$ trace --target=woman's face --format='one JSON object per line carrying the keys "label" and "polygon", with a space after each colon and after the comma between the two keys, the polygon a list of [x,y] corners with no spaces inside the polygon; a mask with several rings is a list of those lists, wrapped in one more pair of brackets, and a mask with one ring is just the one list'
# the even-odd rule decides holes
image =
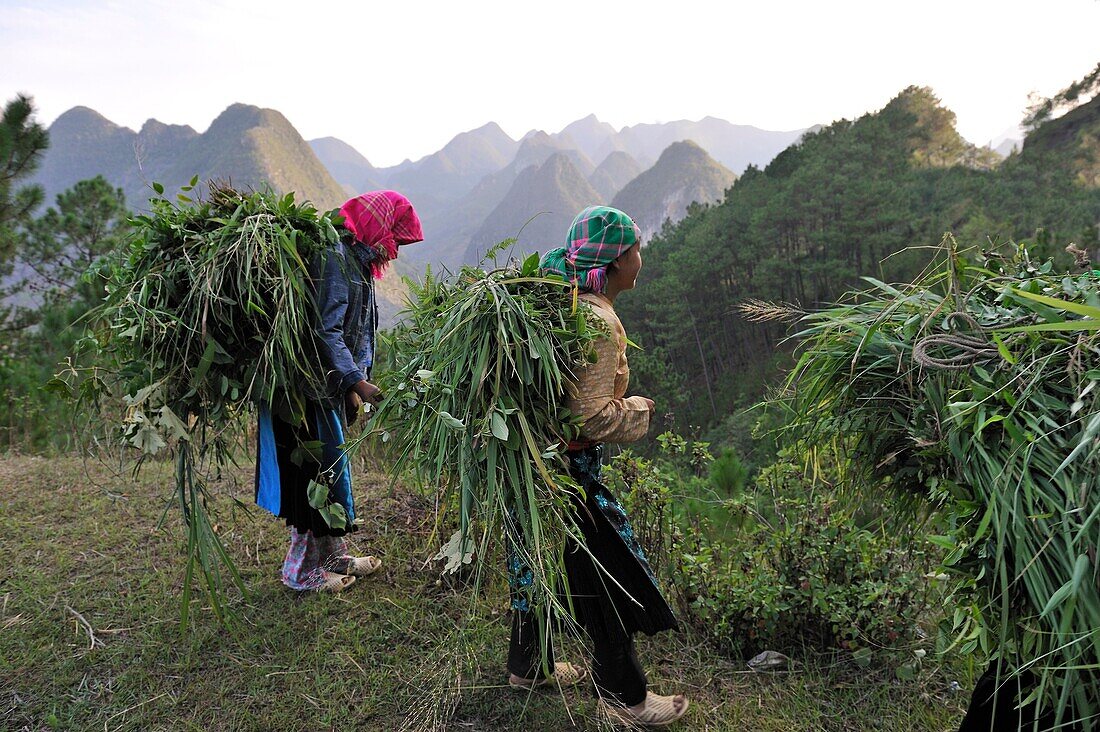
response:
{"label": "woman's face", "polygon": [[636,244],[614,261],[614,267],[609,268],[608,275],[619,291],[634,289],[638,275],[642,266],[642,260],[640,244]]}

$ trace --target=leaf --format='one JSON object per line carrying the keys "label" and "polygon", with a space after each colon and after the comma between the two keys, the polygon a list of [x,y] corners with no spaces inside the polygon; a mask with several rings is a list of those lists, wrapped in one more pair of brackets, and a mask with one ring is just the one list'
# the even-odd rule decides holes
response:
{"label": "leaf", "polygon": [[131,439],[131,443],[145,454],[150,455],[155,455],[166,446],[166,443],[155,428],[150,424],[146,423],[141,425]]}
{"label": "leaf", "polygon": [[77,396],[75,392],[66,380],[55,375],[42,387],[45,392],[56,394],[67,399],[73,399]]}
{"label": "leaf", "polygon": [[927,535],[927,540],[935,545],[948,550],[952,550],[956,548],[956,542],[950,536],[936,535]]}
{"label": "leaf", "polygon": [[197,388],[205,377],[212,363],[217,352],[217,345],[214,340],[208,338],[205,349],[192,378],[191,382],[192,388]]}
{"label": "leaf", "polygon": [[157,195],[163,195],[165,189],[163,185],[158,182],[154,182],[151,184],[153,189]]}
{"label": "leaf", "polygon": [[161,425],[167,429],[169,434],[177,439],[184,440],[189,440],[190,436],[189,431],[185,423],[166,405],[163,405],[158,412],[158,420]]}
{"label": "leaf", "polygon": [[1093,307],[1083,304],[1038,294],[1027,292],[1013,287],[1012,292],[1017,296],[1053,307],[1063,311],[1081,315],[1087,318],[1100,319],[1100,308]]}
{"label": "leaf", "polygon": [[540,262],[540,256],[537,252],[531,254],[525,259],[521,268],[521,276],[530,276],[536,274],[538,270]]}
{"label": "leaf", "polygon": [[472,563],[474,545],[470,536],[463,537],[463,532],[460,530],[455,532],[450,538],[432,558],[434,560],[446,560],[443,572],[449,574],[455,573],[464,565]]}
{"label": "leaf", "polygon": [[463,431],[465,428],[465,424],[460,420],[451,415],[450,413],[444,410],[440,410],[438,414],[443,423],[450,429],[456,431]]}
{"label": "leaf", "polygon": [[491,417],[491,432],[496,438],[502,441],[507,441],[509,436],[509,430],[505,418],[501,413],[494,411]]}
{"label": "leaf", "polygon": [[1015,365],[1017,361],[998,334],[993,333],[992,338],[996,345],[999,353],[1004,360],[1011,365]]}
{"label": "leaf", "polygon": [[341,503],[333,503],[319,509],[319,513],[323,516],[322,517],[331,528],[342,529],[348,527],[348,519],[346,511]]}
{"label": "leaf", "polygon": [[904,664],[899,666],[895,670],[895,674],[898,679],[904,681],[912,681],[916,676],[916,668],[914,664]]}
{"label": "leaf", "polygon": [[309,505],[316,509],[320,509],[328,503],[329,487],[314,480],[310,480],[307,486],[307,496]]}
{"label": "leaf", "polygon": [[1059,322],[1052,322],[1042,323],[1026,326],[1019,326],[1005,329],[1001,332],[1010,333],[1053,332],[1065,332],[1088,331],[1100,330],[1100,320],[1078,320]]}

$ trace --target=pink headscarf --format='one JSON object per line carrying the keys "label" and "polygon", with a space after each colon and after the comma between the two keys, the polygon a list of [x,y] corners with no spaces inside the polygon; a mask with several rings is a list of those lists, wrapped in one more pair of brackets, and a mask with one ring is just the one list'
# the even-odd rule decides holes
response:
{"label": "pink headscarf", "polygon": [[379,255],[371,264],[372,274],[377,279],[381,278],[389,261],[398,257],[398,246],[423,241],[423,235],[419,218],[410,201],[400,193],[390,190],[367,192],[349,200],[338,211],[344,218],[344,225],[353,235],[356,241],[372,249]]}

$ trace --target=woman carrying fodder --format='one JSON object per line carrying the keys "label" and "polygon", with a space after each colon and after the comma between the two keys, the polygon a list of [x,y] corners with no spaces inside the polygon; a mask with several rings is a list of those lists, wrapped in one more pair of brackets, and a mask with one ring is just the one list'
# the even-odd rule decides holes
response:
{"label": "woman carrying fodder", "polygon": [[[263,191],[243,192],[212,182],[205,198],[191,199],[197,177],[172,202],[163,197],[163,185],[152,185],[160,197],[150,200],[150,212],[132,219],[133,233],[119,258],[101,266],[107,292],[104,302],[86,316],[94,335],[81,343],[93,360],[87,365],[71,364],[52,385],[98,410],[124,400],[123,435],[147,456],[169,448],[176,454],[175,493],[188,534],[187,567],[183,586],[182,619],[186,625],[196,577],[205,583],[213,613],[223,621],[231,611],[223,591],[228,582],[248,593],[211,518],[211,467],[219,470],[236,459],[235,442],[245,417],[257,408],[261,415],[256,497],[261,505],[283,516],[300,533],[288,555],[286,578],[300,589],[324,585],[325,575],[310,570],[343,547],[334,537],[351,525],[350,482],[342,462],[341,409],[354,419],[361,399],[375,399],[377,391],[365,380],[373,359],[374,307],[372,278],[395,255],[397,244],[419,239],[419,226],[407,200],[386,191],[357,198],[345,205],[346,228],[335,212],[320,212],[309,203]],[[346,559],[344,569],[369,570],[377,561]]]}
{"label": "woman carrying fodder", "polygon": [[257,454],[256,497],[258,505],[285,520],[292,534],[281,574],[284,585],[299,591],[323,590],[337,592],[352,584],[356,577],[371,575],[382,563],[375,556],[350,557],[344,535],[354,528],[354,508],[343,424],[355,422],[364,404],[377,406],[382,398],[380,390],[368,381],[375,358],[375,339],[378,319],[373,280],[381,277],[400,246],[423,240],[419,219],[409,200],[394,191],[373,191],[348,200],[339,211],[344,220],[341,240],[315,258],[310,267],[316,294],[316,347],[326,389],[305,401],[304,418],[289,420],[263,405],[260,410]]}
{"label": "woman carrying fodder", "polygon": [[1050,262],[1035,266],[1022,247],[1006,258],[991,255],[970,263],[951,246],[945,266],[909,286],[878,283],[845,303],[804,317],[802,356],[787,381],[792,428],[811,441],[838,438],[851,449],[855,487],[875,494],[887,487],[929,499],[936,512],[949,569],[956,577],[957,612],[940,628],[943,646],[990,653],[997,659],[978,685],[962,730],[1039,729],[1096,730],[1100,713],[1100,567],[1096,558],[1100,534],[1100,494],[1095,487],[1100,465],[1100,405],[1095,387],[1100,379],[1100,281],[1092,273],[1074,276],[1055,273]]}
{"label": "woman carrying fodder", "polygon": [[[581,489],[570,494],[575,508],[572,515],[585,545],[568,547],[564,556],[569,600],[574,614],[592,643],[594,679],[602,708],[615,719],[627,724],[666,725],[685,714],[689,703],[683,695],[661,696],[647,691],[647,678],[634,650],[633,635],[640,631],[651,635],[677,626],[671,609],[660,592],[653,573],[621,504],[601,481],[603,442],[630,443],[648,432],[655,404],[650,398],[626,395],[629,379],[626,333],[612,306],[619,293],[634,288],[642,263],[639,227],[624,213],[608,207],[590,207],[581,212],[571,225],[566,246],[549,251],[542,260],[543,272],[570,280],[580,291],[580,298],[607,328],[594,340],[595,362],[574,368],[576,380],[568,386],[567,408],[581,419],[579,437],[567,446],[569,474]],[[560,684],[577,681],[578,673],[571,664],[553,663],[553,643],[540,641],[540,627],[545,634],[554,623],[536,618],[537,611],[521,591],[513,596],[513,624],[507,664],[512,685],[526,689],[556,681]],[[515,555],[510,561],[510,584],[520,591],[528,581],[528,571]],[[544,671],[552,668],[555,679],[547,679]]]}
{"label": "woman carrying fodder", "polygon": [[554,663],[553,650],[559,627],[583,625],[595,647],[594,677],[619,718],[634,723],[670,723],[687,711],[685,698],[647,695],[646,679],[632,647],[633,632],[653,633],[675,627],[675,618],[660,592],[619,503],[599,482],[601,441],[635,441],[647,432],[654,403],[642,397],[625,397],[629,373],[625,356],[626,337],[611,304],[618,293],[633,287],[641,262],[638,229],[625,214],[609,208],[589,208],[576,218],[566,247],[549,253],[542,271],[538,254],[489,271],[469,266],[446,278],[428,277],[414,289],[406,319],[392,334],[393,367],[383,377],[387,397],[376,416],[375,430],[395,454],[395,464],[408,465],[423,484],[439,491],[440,526],[457,513],[457,530],[436,557],[447,560],[446,573],[474,562],[476,583],[504,552],[515,611],[508,665],[511,685],[526,689],[580,683],[588,674],[572,664]]}

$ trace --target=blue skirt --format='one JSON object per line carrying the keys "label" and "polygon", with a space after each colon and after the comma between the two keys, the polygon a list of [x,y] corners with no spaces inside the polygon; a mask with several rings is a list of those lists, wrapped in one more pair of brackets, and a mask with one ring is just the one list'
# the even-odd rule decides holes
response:
{"label": "blue skirt", "polygon": [[[307,404],[305,422],[297,425],[285,421],[265,408],[260,408],[257,443],[256,478],[256,500],[258,505],[286,521],[287,526],[294,526],[301,534],[310,531],[315,537],[342,536],[354,528],[354,505],[351,493],[350,467],[343,446],[344,438],[341,420],[335,411],[312,402]],[[330,500],[343,504],[349,519],[349,527],[345,529],[331,528],[318,511],[309,505],[307,489],[311,481],[328,484]]]}

